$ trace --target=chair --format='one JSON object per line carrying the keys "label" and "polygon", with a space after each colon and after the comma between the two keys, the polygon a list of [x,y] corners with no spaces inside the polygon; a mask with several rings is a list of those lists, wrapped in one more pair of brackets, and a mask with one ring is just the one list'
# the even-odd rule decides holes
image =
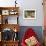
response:
{"label": "chair", "polygon": [[[21,46],[27,46],[26,42],[24,41],[27,39],[28,39],[33,36],[34,37],[36,38],[37,42],[38,43],[33,46],[41,46],[41,45],[37,38],[37,35],[32,28],[28,28],[24,35],[24,37],[22,39]],[[30,44],[31,44],[31,43],[30,42]],[[30,46],[30,45],[29,44],[29,46]]]}

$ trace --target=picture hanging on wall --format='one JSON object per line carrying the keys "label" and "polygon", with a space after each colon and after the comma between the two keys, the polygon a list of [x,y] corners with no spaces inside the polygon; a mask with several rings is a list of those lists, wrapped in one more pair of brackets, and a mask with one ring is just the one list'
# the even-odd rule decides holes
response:
{"label": "picture hanging on wall", "polygon": [[2,10],[2,15],[9,15],[9,10]]}
{"label": "picture hanging on wall", "polygon": [[26,19],[36,19],[36,9],[25,9],[23,13],[24,13],[23,18]]}

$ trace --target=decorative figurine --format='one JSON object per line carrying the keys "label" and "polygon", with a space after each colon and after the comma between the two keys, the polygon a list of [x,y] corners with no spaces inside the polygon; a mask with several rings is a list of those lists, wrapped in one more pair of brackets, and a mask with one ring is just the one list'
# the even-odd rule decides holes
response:
{"label": "decorative figurine", "polygon": [[16,1],[18,0],[15,0],[15,8],[17,3]]}

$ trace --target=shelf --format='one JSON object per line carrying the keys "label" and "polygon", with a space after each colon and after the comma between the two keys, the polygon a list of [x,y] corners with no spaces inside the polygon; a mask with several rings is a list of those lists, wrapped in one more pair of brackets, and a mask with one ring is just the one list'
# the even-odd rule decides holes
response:
{"label": "shelf", "polygon": [[2,42],[3,46],[18,46],[19,41],[18,43],[18,41],[13,42],[15,41],[8,42],[10,41],[6,42],[8,41],[4,42]]}
{"label": "shelf", "polygon": [[19,25],[17,24],[0,24],[1,28],[1,30],[5,29],[6,28],[12,29],[14,32],[15,28],[17,31],[16,32],[20,31],[19,30]]}
{"label": "shelf", "polygon": [[3,15],[18,15],[19,7],[0,7],[0,14]]}
{"label": "shelf", "polygon": [[4,10],[9,9],[11,9],[9,10],[14,9],[18,10],[19,7],[0,7],[0,10],[4,9],[2,10],[6,9]]}
{"label": "shelf", "polygon": [[18,24],[18,16],[14,16],[12,15],[10,16],[2,16],[1,24],[2,23],[3,24],[7,24],[5,23],[10,24]]}
{"label": "shelf", "polygon": [[[19,24],[18,24],[18,18],[19,18],[19,7],[0,7],[0,32],[1,32],[0,35],[1,38],[0,38],[0,46],[18,46],[19,39],[18,39],[18,32],[19,32],[20,28]],[[7,35],[7,38],[6,38],[6,35]],[[15,22],[13,23],[13,21]],[[12,17],[10,18],[10,17]],[[16,19],[15,18],[16,18]],[[6,31],[6,32],[5,31]],[[13,32],[12,31],[13,31]],[[12,32],[12,33],[11,32]],[[5,33],[6,33],[6,34]],[[5,35],[4,34],[5,34]],[[6,38],[6,39],[5,38]],[[14,40],[15,39],[15,40]]]}
{"label": "shelf", "polygon": [[18,42],[20,41],[18,40],[14,40],[16,41],[9,40],[11,41],[2,41],[6,43],[10,43],[15,42],[13,43]]}

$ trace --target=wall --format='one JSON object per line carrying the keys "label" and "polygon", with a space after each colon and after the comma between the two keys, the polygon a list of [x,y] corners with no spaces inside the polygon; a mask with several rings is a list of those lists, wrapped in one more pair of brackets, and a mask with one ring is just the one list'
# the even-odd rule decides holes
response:
{"label": "wall", "polygon": [[21,41],[23,37],[25,32],[26,32],[28,28],[32,28],[35,32],[37,35],[40,42],[43,43],[43,34],[41,33],[44,33],[40,31],[43,31],[41,26],[21,26],[20,28],[19,37],[20,41]]}
{"label": "wall", "polygon": [[[21,9],[22,12],[20,16],[20,24],[23,26],[42,26],[43,24],[43,11],[42,0],[24,0],[24,3],[22,1],[22,5],[23,4],[25,4],[21,6],[23,10],[23,12]],[[23,13],[24,9],[36,9],[36,20],[30,20],[32,19],[28,20],[23,19]]]}
{"label": "wall", "polygon": [[[20,13],[19,22],[20,26],[43,26],[43,11],[42,0],[20,0],[22,1],[18,0],[17,1],[17,2],[20,8],[20,12],[18,13]],[[27,20],[23,19],[23,13],[24,9],[36,9],[36,19],[34,20],[29,19],[31,20]],[[6,6],[15,6],[15,5],[14,1],[16,0],[8,0],[10,1],[6,0],[0,0],[0,6],[3,6],[1,7]],[[9,21],[10,19],[12,17],[9,17]]]}

